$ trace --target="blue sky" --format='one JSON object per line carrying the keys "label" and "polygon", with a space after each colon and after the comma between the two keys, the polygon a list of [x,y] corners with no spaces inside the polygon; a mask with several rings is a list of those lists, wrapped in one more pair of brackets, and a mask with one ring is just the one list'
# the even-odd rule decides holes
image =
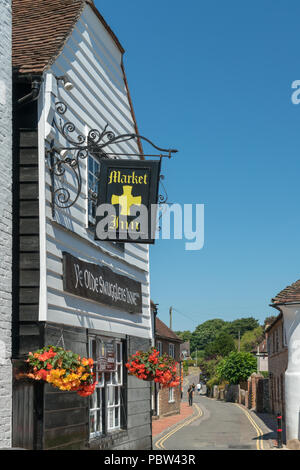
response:
{"label": "blue sky", "polygon": [[125,50],[124,62],[140,134],[144,135],[163,147],[179,148],[179,152],[174,159],[165,161],[162,168],[170,202],[205,204],[205,245],[201,251],[184,251],[184,241],[158,241],[151,249],[151,297],[159,306],[159,317],[168,324],[170,304],[187,316],[174,312],[173,330],[194,329],[197,324],[216,317],[230,320],[244,316],[253,316],[261,321],[276,310],[269,307],[270,299],[286,286],[300,278],[300,106],[291,104],[292,82],[300,78],[300,58],[299,35],[300,2],[292,0],[255,0],[248,2],[233,0],[189,0],[185,2],[174,0],[143,2],[135,0],[102,2],[95,0],[95,4],[118,37]]}

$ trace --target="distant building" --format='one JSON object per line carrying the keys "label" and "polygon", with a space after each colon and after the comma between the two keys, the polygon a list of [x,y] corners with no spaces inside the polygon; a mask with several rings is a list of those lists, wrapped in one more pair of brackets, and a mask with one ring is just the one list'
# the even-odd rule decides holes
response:
{"label": "distant building", "polygon": [[190,358],[190,341],[186,341],[180,345],[180,356],[181,360],[185,360]]}
{"label": "distant building", "polygon": [[[159,384],[154,384],[154,396],[153,402],[154,410],[153,414],[160,417],[180,413],[180,403],[181,401],[180,386],[169,388],[161,388]],[[169,327],[158,318],[156,316],[155,323],[155,345],[161,355],[166,353],[175,359],[178,363],[178,376],[181,372],[180,363],[180,348],[182,341]]]}
{"label": "distant building", "polygon": [[285,342],[284,327],[284,321],[282,313],[280,313],[273,323],[266,328],[268,357],[269,379],[269,388],[271,412],[274,414],[281,413],[285,418],[285,374],[288,362],[288,350]]}
{"label": "distant building", "polygon": [[[290,441],[300,440],[299,415],[300,389],[300,364],[299,357],[300,335],[300,280],[297,281],[284,289],[272,299],[272,306],[281,312],[274,323],[268,328],[269,344],[271,351],[269,365],[269,370],[274,373],[274,377],[272,389],[275,396],[275,404],[283,404],[283,411],[285,415],[286,427],[286,437],[288,447]],[[271,353],[276,361],[276,368],[271,359]],[[275,371],[277,372],[275,377]]]}
{"label": "distant building", "polygon": [[257,372],[267,372],[268,370],[268,355],[267,344],[267,340],[265,337],[257,347],[252,350],[252,353],[256,355],[257,359]]}

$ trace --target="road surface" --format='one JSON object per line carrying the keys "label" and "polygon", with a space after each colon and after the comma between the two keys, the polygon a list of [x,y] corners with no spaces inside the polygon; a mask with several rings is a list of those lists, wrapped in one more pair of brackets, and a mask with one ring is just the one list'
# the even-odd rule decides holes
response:
{"label": "road surface", "polygon": [[[245,408],[233,403],[228,403],[211,399],[203,395],[198,396],[196,391],[194,397],[194,415],[190,418],[172,428],[165,431],[154,440],[154,449],[179,450],[259,450],[270,449],[268,434],[268,430],[255,414]],[[186,388],[188,384],[186,380],[183,400],[186,400]],[[197,383],[196,378],[192,377],[188,381]]]}

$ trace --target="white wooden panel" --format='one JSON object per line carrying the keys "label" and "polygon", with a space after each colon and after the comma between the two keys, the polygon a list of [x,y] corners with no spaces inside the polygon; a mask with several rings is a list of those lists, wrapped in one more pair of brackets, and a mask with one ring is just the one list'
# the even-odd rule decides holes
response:
{"label": "white wooden panel", "polygon": [[[149,270],[148,245],[125,244],[125,252],[121,251],[110,243],[95,241],[93,231],[87,227],[87,160],[80,160],[82,183],[81,193],[75,205],[68,209],[55,209],[55,222],[52,218],[51,201],[51,181],[49,170],[45,169],[45,207],[47,300],[48,304],[47,320],[102,330],[150,338],[152,329],[150,310]],[[77,129],[72,138],[76,139],[77,134],[87,135],[88,130],[95,128],[101,130],[109,122],[109,129],[117,135],[125,133],[135,133],[135,128],[121,66],[121,53],[111,37],[89,6],[86,7],[60,54],[52,66],[50,72],[57,76],[65,75],[74,83],[74,88],[67,93],[61,85],[57,87],[57,96],[52,95],[49,102],[50,110],[57,121],[61,118],[61,125],[70,120]],[[105,265],[119,274],[130,277],[142,283],[142,311],[140,315],[132,314],[69,294],[63,291],[62,270],[62,251],[66,251],[79,258],[88,262]],[[112,146],[110,150],[125,153],[139,153],[136,140]],[[76,182],[71,171],[67,170],[64,176],[64,183],[73,198],[76,193]],[[64,116],[59,116],[54,107],[55,101],[64,101],[68,106],[68,110]],[[56,147],[67,146],[66,142],[57,132],[53,132]],[[58,180],[55,187],[59,186]]]}

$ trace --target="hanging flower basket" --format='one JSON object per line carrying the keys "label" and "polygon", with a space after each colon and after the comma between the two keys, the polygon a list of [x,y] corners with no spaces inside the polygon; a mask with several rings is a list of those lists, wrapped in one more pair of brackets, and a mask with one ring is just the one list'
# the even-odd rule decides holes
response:
{"label": "hanging flower basket", "polygon": [[81,396],[85,397],[90,395],[94,392],[96,384],[95,375],[92,370],[93,364],[93,359],[89,358],[82,358],[77,354],[60,347],[47,346],[34,352],[29,352],[27,362],[30,371],[25,375],[29,378],[36,380],[42,380],[53,385],[61,390],[70,391],[75,391]]}
{"label": "hanging flower basket", "polygon": [[147,381],[154,381],[162,385],[162,387],[174,387],[180,384],[180,379],[177,375],[177,362],[171,357],[166,354],[159,356],[159,352],[153,346],[148,352],[138,351],[130,357],[128,362],[126,364],[129,374],[135,376],[139,379]]}

